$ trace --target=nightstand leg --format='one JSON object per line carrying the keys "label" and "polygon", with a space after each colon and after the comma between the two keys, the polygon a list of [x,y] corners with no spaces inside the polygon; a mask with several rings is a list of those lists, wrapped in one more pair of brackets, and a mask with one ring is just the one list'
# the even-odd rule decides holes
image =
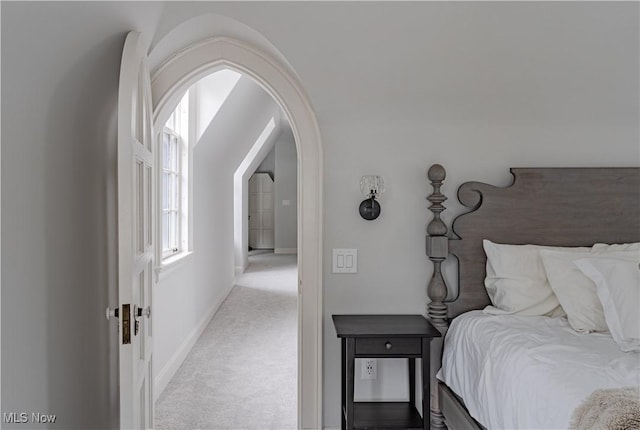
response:
{"label": "nightstand leg", "polygon": [[341,421],[341,430],[346,430],[346,392],[346,364],[347,360],[346,353],[346,339],[342,337],[341,342],[341,407],[340,411]]}
{"label": "nightstand leg", "polygon": [[430,352],[430,338],[422,338],[422,394],[423,428],[425,430],[430,430]]}
{"label": "nightstand leg", "polygon": [[346,375],[345,379],[346,387],[346,430],[352,430],[354,425],[354,384],[355,378],[354,374],[355,370],[355,338],[346,338]]}
{"label": "nightstand leg", "polygon": [[409,376],[409,390],[410,404],[416,407],[415,390],[415,358],[408,358]]}

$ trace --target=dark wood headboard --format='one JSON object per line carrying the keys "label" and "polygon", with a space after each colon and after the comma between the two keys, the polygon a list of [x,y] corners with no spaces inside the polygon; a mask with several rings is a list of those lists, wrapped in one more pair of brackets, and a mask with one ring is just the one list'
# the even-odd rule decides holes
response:
{"label": "dark wood headboard", "polygon": [[[510,186],[503,188],[477,182],[466,182],[458,188],[458,200],[470,210],[454,219],[451,233],[439,215],[446,209],[443,204],[447,198],[439,190],[446,176],[445,168],[434,164],[427,173],[434,192],[426,198],[432,203],[430,208],[433,218],[427,228],[427,255],[434,265],[434,271],[427,290],[430,302],[427,306],[428,318],[443,334],[447,331],[450,319],[466,311],[484,308],[490,301],[484,286],[486,258],[482,245],[483,239],[506,244],[534,244],[556,246],[589,246],[595,243],[620,243],[640,241],[640,168],[518,168],[510,169],[515,181]],[[431,386],[431,414],[432,428],[444,428],[445,420],[443,413],[447,401],[453,398],[444,391],[440,394],[440,384],[436,378],[442,359],[443,337],[432,340],[430,368]],[[447,300],[448,289],[441,272],[441,265],[450,253],[458,259],[458,295],[452,300]],[[470,417],[461,421],[468,427],[472,421]]]}
{"label": "dark wood headboard", "polygon": [[[482,245],[483,239],[506,244],[532,244],[556,246],[589,246],[597,242],[620,243],[640,241],[640,168],[514,168],[510,170],[515,180],[510,186],[503,188],[477,182],[463,183],[458,190],[458,200],[471,211],[458,216],[453,222],[451,236],[440,217],[446,197],[440,193],[440,187],[445,177],[445,169],[439,165],[433,165],[427,173],[435,191],[428,197],[434,217],[427,229],[427,254],[434,263],[434,273],[427,292],[432,302],[428,305],[428,313],[435,325],[446,330],[448,319],[470,310],[483,308],[490,303],[484,285],[486,258]],[[458,259],[458,293],[456,299],[446,302],[447,290],[439,266],[450,253]]]}

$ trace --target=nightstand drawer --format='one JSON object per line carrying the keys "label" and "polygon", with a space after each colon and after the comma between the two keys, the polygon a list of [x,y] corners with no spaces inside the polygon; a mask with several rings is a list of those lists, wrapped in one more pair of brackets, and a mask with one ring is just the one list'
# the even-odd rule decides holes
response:
{"label": "nightstand drawer", "polygon": [[421,338],[357,338],[355,341],[355,355],[365,355],[369,354],[376,355],[396,355],[401,354],[416,355],[420,355],[422,351],[421,342]]}

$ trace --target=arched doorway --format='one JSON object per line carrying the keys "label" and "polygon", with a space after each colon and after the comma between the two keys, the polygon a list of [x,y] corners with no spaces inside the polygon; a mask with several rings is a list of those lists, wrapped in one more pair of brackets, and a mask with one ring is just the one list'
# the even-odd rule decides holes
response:
{"label": "arched doorway", "polygon": [[301,85],[293,73],[267,54],[244,42],[228,38],[216,37],[196,43],[174,55],[157,70],[152,77],[152,89],[154,125],[159,126],[165,122],[186,90],[201,78],[221,68],[228,68],[250,76],[264,88],[280,106],[289,119],[295,140],[298,154],[298,271],[299,275],[298,308],[298,428],[321,428],[322,400],[322,189],[322,148],[318,125],[309,101]]}

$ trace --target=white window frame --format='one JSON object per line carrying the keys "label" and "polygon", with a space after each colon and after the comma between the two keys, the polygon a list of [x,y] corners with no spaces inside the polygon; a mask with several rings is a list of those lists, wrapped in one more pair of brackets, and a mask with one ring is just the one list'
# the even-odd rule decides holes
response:
{"label": "white window frame", "polygon": [[[184,103],[182,98],[175,111],[184,108],[188,109],[186,115],[182,113],[172,129],[165,125],[158,135],[157,165],[159,166],[156,181],[159,192],[157,201],[156,214],[157,220],[156,239],[156,273],[158,280],[168,271],[187,259],[193,252],[192,248],[193,238],[192,228],[193,224],[192,197],[192,166],[193,144],[195,140],[195,99],[196,93],[195,89],[191,89],[187,92],[188,102]],[[168,251],[163,248],[163,197],[164,193],[163,184],[163,175],[165,171],[164,160],[164,136],[165,132],[177,138],[178,144],[178,167],[177,172],[179,180],[178,197],[178,229],[176,233],[178,237],[177,251]],[[172,113],[170,119],[174,117]]]}
{"label": "white window frame", "polygon": [[[162,241],[161,245],[163,261],[179,253],[186,248],[183,231],[184,224],[183,219],[183,184],[185,179],[183,174],[184,170],[183,166],[184,164],[183,155],[185,143],[180,136],[175,130],[165,127],[163,131],[162,140],[163,151],[165,149],[164,140],[168,137],[170,146],[175,144],[176,148],[176,166],[168,166],[164,165],[164,155],[163,153],[162,180],[162,191],[161,195],[162,203],[161,215],[162,231]],[[176,187],[177,201],[173,202],[173,189],[168,191],[169,200],[173,203],[167,208],[164,203],[165,197],[165,184],[164,179],[166,173],[170,179],[169,182]],[[168,229],[169,240],[175,236],[175,243],[172,243],[169,248],[165,248],[164,238],[165,234],[164,229]],[[164,226],[165,214],[175,217],[176,226]]]}

